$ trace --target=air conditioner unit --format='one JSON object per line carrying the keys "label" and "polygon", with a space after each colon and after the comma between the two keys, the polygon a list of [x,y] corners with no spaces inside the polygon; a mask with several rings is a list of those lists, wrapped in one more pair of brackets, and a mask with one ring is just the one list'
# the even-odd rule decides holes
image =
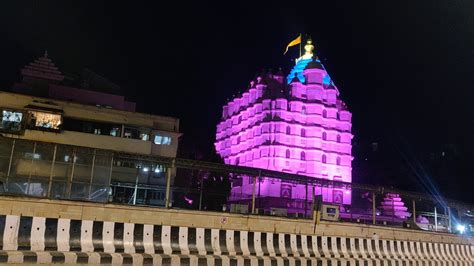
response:
{"label": "air conditioner unit", "polygon": [[322,219],[326,220],[337,221],[339,220],[339,206],[337,205],[322,204]]}

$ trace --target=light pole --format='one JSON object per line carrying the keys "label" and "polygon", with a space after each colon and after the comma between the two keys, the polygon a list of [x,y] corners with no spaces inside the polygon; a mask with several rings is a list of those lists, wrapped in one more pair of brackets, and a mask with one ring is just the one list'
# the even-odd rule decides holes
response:
{"label": "light pole", "polygon": [[141,166],[139,164],[136,169],[137,169],[136,176],[134,191],[133,195],[133,199],[132,204],[135,205],[136,203],[137,194],[138,190],[138,184],[139,174]]}

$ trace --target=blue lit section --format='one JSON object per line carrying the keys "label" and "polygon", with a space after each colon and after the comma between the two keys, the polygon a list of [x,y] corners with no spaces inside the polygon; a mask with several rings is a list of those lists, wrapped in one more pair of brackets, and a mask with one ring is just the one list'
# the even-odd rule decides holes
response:
{"label": "blue lit section", "polygon": [[303,83],[305,82],[305,78],[303,75],[303,71],[306,67],[312,60],[313,59],[301,59],[303,60],[299,60],[293,68],[290,73],[287,77],[287,82],[289,85],[295,76],[296,76],[301,83]]}
{"label": "blue lit section", "polygon": [[[306,69],[307,65],[314,59],[301,59],[303,60],[299,60],[293,68],[290,73],[287,77],[287,83],[290,84],[292,80],[296,77],[297,77],[300,82],[303,83],[305,82],[305,78],[302,72]],[[327,72],[326,72],[323,78],[323,85],[327,86],[331,85],[335,86],[332,80]],[[322,68],[325,70],[325,69],[320,60],[316,59],[315,61],[321,64]]]}
{"label": "blue lit section", "polygon": [[323,79],[323,84],[326,85],[330,85],[332,82],[330,76],[327,74],[326,74]]}

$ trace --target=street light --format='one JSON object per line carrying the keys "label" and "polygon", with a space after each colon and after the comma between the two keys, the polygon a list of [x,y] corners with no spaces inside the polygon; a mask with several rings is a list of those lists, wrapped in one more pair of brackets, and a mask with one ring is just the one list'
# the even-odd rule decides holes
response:
{"label": "street light", "polygon": [[457,231],[461,234],[463,234],[465,231],[465,226],[461,224],[458,224],[456,227]]}

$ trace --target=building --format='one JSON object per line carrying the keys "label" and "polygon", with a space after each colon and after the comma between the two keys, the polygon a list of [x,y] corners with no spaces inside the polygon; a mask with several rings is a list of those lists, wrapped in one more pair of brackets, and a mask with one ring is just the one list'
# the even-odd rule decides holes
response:
{"label": "building", "polygon": [[[114,158],[114,154],[127,154],[131,158],[143,156],[176,157],[179,135],[179,119],[135,112],[135,103],[127,101],[124,97],[111,92],[118,92],[118,86],[87,70],[81,83],[88,86],[70,86],[73,82],[65,77],[46,54],[21,70],[22,81],[13,85],[12,92],[0,92],[0,178],[4,186],[3,190],[10,193],[25,194],[36,196],[103,201],[108,199],[107,193],[113,194],[113,201],[150,201],[150,196],[156,204],[162,204],[164,199],[165,171],[164,166],[139,163],[135,160],[124,161]],[[137,194],[137,184],[142,188],[143,195]]]}
{"label": "building", "polygon": [[[281,71],[277,73],[261,73],[255,80],[251,81],[249,89],[241,95],[233,99],[223,107],[222,118],[217,127],[215,149],[227,164],[254,167],[338,181],[352,182],[351,163],[353,159],[351,152],[351,114],[340,97],[339,91],[318,58],[313,53],[314,47],[310,39],[304,47],[306,53],[297,60],[296,64],[286,78]],[[291,184],[268,178],[261,178],[258,183],[258,197],[260,202],[271,201],[273,207],[276,201],[282,201],[281,207],[288,206],[287,202],[298,205],[297,199],[312,200],[313,194],[322,195],[323,201],[347,205],[351,203],[351,191],[347,189],[326,188],[302,184]],[[233,199],[252,194],[253,182],[247,177],[241,177],[241,180],[234,180],[232,189]],[[292,208],[302,209],[301,204]]]}

